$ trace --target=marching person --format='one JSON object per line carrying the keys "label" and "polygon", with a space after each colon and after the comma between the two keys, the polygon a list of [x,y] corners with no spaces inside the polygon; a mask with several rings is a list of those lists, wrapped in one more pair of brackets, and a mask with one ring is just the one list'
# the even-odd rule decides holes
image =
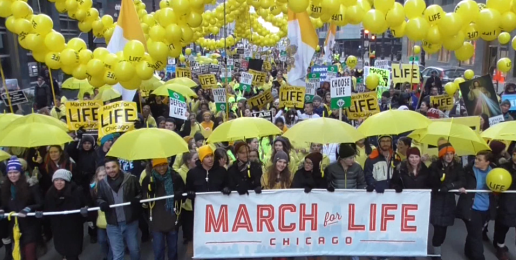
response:
{"label": "marching person", "polygon": [[398,164],[394,173],[391,182],[391,187],[397,191],[395,192],[402,192],[403,189],[428,189],[430,186],[430,174],[429,170],[424,163],[422,163],[420,150],[416,147],[412,147],[407,149],[405,153],[407,159]]}
{"label": "marching person", "polygon": [[325,174],[327,185],[328,191],[333,191],[336,189],[362,189],[366,188],[366,183],[364,173],[361,166],[355,161],[356,152],[353,147],[349,144],[340,144],[339,151],[339,156],[337,161],[329,165],[325,170]]}
{"label": "marching person", "polygon": [[319,179],[322,174],[320,165],[324,156],[319,152],[314,152],[307,155],[304,160],[303,167],[296,172],[293,179],[291,188],[297,188],[304,189],[305,192],[308,193],[315,188],[325,189],[329,186],[324,182],[317,181],[317,176]]}
{"label": "marching person", "polygon": [[375,149],[368,157],[365,162],[364,174],[366,179],[367,185],[367,191],[371,193],[374,189],[379,193],[383,193],[386,188],[389,188],[391,179],[394,172],[395,168],[399,162],[395,157],[395,154],[392,148],[392,137],[385,135],[378,138],[378,144],[379,148]]}
{"label": "marching person", "polygon": [[249,158],[250,149],[247,143],[242,141],[234,143],[234,150],[236,154],[236,160],[228,169],[228,173],[229,187],[231,190],[235,190],[241,195],[248,194],[248,190],[254,190],[257,194],[261,193],[262,188],[260,182],[262,175],[262,170],[260,164],[255,162],[251,162]]}
{"label": "marching person", "polygon": [[292,180],[292,175],[288,167],[289,163],[289,158],[288,154],[281,150],[277,151],[273,154],[273,164],[268,167],[266,172],[262,175],[261,182],[262,187],[267,190],[270,189],[286,189],[290,188]]}

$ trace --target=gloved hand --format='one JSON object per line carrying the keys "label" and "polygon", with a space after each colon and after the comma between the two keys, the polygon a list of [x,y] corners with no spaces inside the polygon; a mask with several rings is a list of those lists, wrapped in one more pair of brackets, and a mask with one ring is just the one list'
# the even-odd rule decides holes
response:
{"label": "gloved hand", "polygon": [[263,187],[259,186],[254,189],[254,190],[256,194],[261,194],[262,192],[262,188]]}
{"label": "gloved hand", "polygon": [[140,200],[139,198],[133,198],[130,202],[132,207],[141,207]]}
{"label": "gloved hand", "polygon": [[77,132],[77,138],[80,140],[82,140],[82,137],[84,133],[85,132],[83,127],[82,127],[78,129]]}
{"label": "gloved hand", "polygon": [[312,187],[308,186],[307,185],[304,189],[305,194],[306,193],[310,193],[312,189]]}
{"label": "gloved hand", "polygon": [[444,185],[439,188],[439,192],[443,193],[447,193],[449,190],[447,186],[445,185]]}
{"label": "gloved hand", "polygon": [[35,176],[31,176],[33,177],[27,178],[27,183],[30,185],[28,186],[33,186],[39,183],[39,181],[37,177]]}
{"label": "gloved hand", "polygon": [[382,185],[379,185],[375,187],[376,192],[379,193],[384,193],[385,189]]}
{"label": "gloved hand", "polygon": [[395,189],[396,193],[400,193],[404,190],[403,189],[401,186],[397,186],[393,189]]}
{"label": "gloved hand", "polygon": [[247,195],[245,194],[249,195],[249,193],[245,186],[246,185],[238,185],[237,187],[237,191],[239,195]]}
{"label": "gloved hand", "polygon": [[19,212],[18,213],[18,217],[22,217],[23,218],[27,216],[27,214],[32,210],[28,207],[26,207]]}
{"label": "gloved hand", "polygon": [[101,211],[106,212],[110,209],[109,204],[106,202],[102,202],[99,206]]}
{"label": "gloved hand", "polygon": [[336,191],[335,190],[335,187],[334,189],[333,185],[329,184],[327,188],[327,191],[332,192]]}
{"label": "gloved hand", "polygon": [[225,187],[222,189],[222,193],[225,195],[230,195],[231,194],[231,190],[227,187]]}
{"label": "gloved hand", "polygon": [[84,217],[86,217],[84,218],[88,217],[88,207],[84,207],[80,209],[80,214]]}
{"label": "gloved hand", "polygon": [[35,217],[39,219],[42,218],[43,218],[43,212],[41,211],[36,211],[35,213]]}
{"label": "gloved hand", "polygon": [[375,186],[369,185],[366,187],[367,192],[373,192],[375,188],[373,187]]}
{"label": "gloved hand", "polygon": [[181,204],[181,202],[185,200],[183,196],[181,191],[178,191],[174,193],[174,201],[175,201]]}
{"label": "gloved hand", "polygon": [[188,191],[187,194],[187,198],[191,200],[194,200],[196,195],[194,191]]}

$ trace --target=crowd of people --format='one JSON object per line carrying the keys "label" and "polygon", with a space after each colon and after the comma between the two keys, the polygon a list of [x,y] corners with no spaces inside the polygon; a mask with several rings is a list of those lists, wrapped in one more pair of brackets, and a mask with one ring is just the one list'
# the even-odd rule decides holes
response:
{"label": "crowd of people", "polygon": [[[456,218],[463,220],[467,230],[464,249],[465,256],[473,260],[482,260],[488,220],[495,220],[493,244],[499,260],[509,260],[505,237],[509,228],[516,227],[516,204],[511,202],[515,194],[467,193],[467,189],[486,189],[486,175],[494,167],[504,167],[516,178],[516,150],[513,145],[497,141],[490,142],[492,151],[482,151],[465,162],[455,154],[455,148],[444,138],[435,144],[435,154],[427,154],[420,144],[403,135],[369,137],[352,144],[300,144],[281,136],[270,136],[227,143],[206,144],[207,134],[226,121],[224,112],[217,112],[211,91],[197,87],[198,98],[188,103],[188,120],[180,120],[169,117],[168,100],[158,96],[135,97],[142,104],[135,127],[156,127],[174,131],[188,143],[189,152],[168,158],[155,158],[151,160],[129,161],[106,156],[118,137],[118,133],[106,135],[98,140],[91,133],[81,130],[70,133],[76,139],[69,144],[27,149],[14,147],[5,148],[13,156],[0,166],[4,179],[0,188],[2,213],[17,212],[19,216],[20,240],[22,259],[33,260],[45,252],[46,243],[53,238],[56,251],[66,260],[79,259],[83,249],[83,227],[87,224],[90,243],[100,243],[103,259],[122,260],[127,250],[132,260],[141,259],[139,232],[143,243],[151,241],[155,260],[178,259],[178,244],[183,243],[187,248],[187,257],[193,257],[193,222],[195,194],[201,192],[220,192],[229,196],[238,196],[276,189],[303,189],[307,194],[313,189],[326,189],[329,193],[339,189],[365,189],[369,192],[383,193],[388,188],[402,193],[404,189],[432,189],[430,222],[433,227],[432,254],[439,256],[449,227],[453,225]],[[312,103],[306,103],[303,110],[280,108],[278,98],[279,89],[287,84],[281,69],[273,69],[262,86],[252,86],[251,91],[242,91],[239,85],[239,73],[226,86],[230,104],[229,120],[240,117],[249,117],[259,109],[248,104],[247,99],[271,89],[276,99],[265,107],[272,112],[274,123],[283,133],[299,121],[322,117],[339,118],[338,111],[330,109],[330,85],[324,81]],[[442,90],[435,84],[420,92],[408,83],[381,93],[380,109],[406,109],[415,110],[431,118],[466,116],[464,103],[457,95],[454,110],[442,111],[428,105],[426,96],[437,95]],[[0,222],[0,233],[6,253],[6,259],[10,259],[13,241],[12,234],[13,222],[3,218]],[[53,109],[47,109],[48,115],[63,120],[61,98],[56,97]],[[71,210],[80,209],[80,214],[43,216],[42,212]],[[170,195],[175,197],[143,204],[139,200]],[[488,119],[482,118],[482,131],[489,127]],[[355,75],[356,71],[343,71],[341,75]],[[459,190],[459,202],[450,190]],[[131,205],[123,207],[109,206],[127,202]],[[98,212],[88,211],[88,207],[101,207]],[[29,213],[36,213],[35,218],[23,218]],[[515,92],[514,84],[505,90]],[[177,236],[182,229],[182,240]],[[342,120],[350,122],[344,114]],[[516,190],[516,183],[509,189]],[[362,119],[352,123],[359,125]],[[321,259],[317,255],[309,259]],[[84,99],[92,98],[85,94]]]}

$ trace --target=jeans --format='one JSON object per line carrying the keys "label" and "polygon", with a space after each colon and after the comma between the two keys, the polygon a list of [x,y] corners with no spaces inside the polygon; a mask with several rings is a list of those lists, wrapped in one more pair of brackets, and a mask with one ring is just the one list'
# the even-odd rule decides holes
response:
{"label": "jeans", "polygon": [[119,222],[117,226],[108,224],[106,229],[110,245],[113,255],[113,260],[124,260],[125,251],[125,247],[124,240],[129,250],[131,260],[140,260],[140,248],[138,238],[138,221],[134,221],[130,223],[123,222]]}
{"label": "jeans", "polygon": [[482,211],[472,210],[471,216],[471,220],[464,220],[467,230],[467,234],[464,251],[467,257],[473,260],[485,260],[482,235],[482,231],[485,223],[489,217],[489,211]]}
{"label": "jeans", "polygon": [[165,260],[165,251],[168,247],[168,260],[178,260],[178,251],[177,247],[178,239],[178,234],[176,231],[164,232],[159,232],[153,231],[152,234],[153,238],[152,245],[153,243],[154,259],[157,260]]}
{"label": "jeans", "polygon": [[101,251],[103,259],[112,260],[113,260],[113,255],[108,239],[106,229],[98,228],[97,231],[97,236],[98,242],[101,248]]}

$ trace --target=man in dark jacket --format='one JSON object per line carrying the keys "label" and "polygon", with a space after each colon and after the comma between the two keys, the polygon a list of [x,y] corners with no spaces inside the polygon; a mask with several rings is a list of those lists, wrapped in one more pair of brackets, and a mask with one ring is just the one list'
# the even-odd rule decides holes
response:
{"label": "man in dark jacket", "polygon": [[168,167],[168,160],[165,158],[152,160],[152,172],[145,177],[142,182],[142,190],[144,198],[153,198],[174,195],[174,198],[154,201],[148,203],[149,215],[149,219],[153,238],[154,260],[165,260],[165,249],[168,247],[168,253],[167,255],[169,260],[178,260],[178,254],[177,244],[178,238],[178,225],[179,217],[177,214],[181,208],[182,200],[182,194],[185,190],[185,185],[180,175],[175,171]]}
{"label": "man in dark jacket", "polygon": [[324,176],[325,175],[328,185],[329,190],[340,189],[362,189],[366,188],[366,183],[364,175],[362,168],[359,164],[354,161],[356,153],[354,148],[348,144],[341,144],[339,150],[339,159],[335,162],[326,167]]}
{"label": "man in dark jacket", "polygon": [[235,190],[241,195],[248,194],[248,190],[253,190],[257,193],[261,193],[262,187],[261,188],[262,167],[257,163],[249,161],[249,155],[250,149],[246,142],[240,141],[234,144],[234,149],[237,160],[229,167],[228,172],[229,187],[231,190]]}
{"label": "man in dark jacket", "polygon": [[[95,151],[95,141],[92,135],[88,135],[78,134],[78,140],[71,143],[67,146],[66,151],[69,156],[76,162],[76,166],[79,170],[80,176],[82,178],[74,180],[77,184],[83,188],[83,190],[88,191],[90,182],[96,171],[95,165],[96,167],[97,154]],[[81,130],[77,131],[80,132]]]}
{"label": "man in dark jacket", "polygon": [[443,89],[442,85],[441,80],[437,75],[437,72],[432,70],[431,77],[426,80],[424,91],[424,95],[429,95],[432,87],[436,87],[439,93],[443,93]]}
{"label": "man in dark jacket", "polygon": [[[131,256],[131,260],[140,260],[140,250],[138,238],[138,222],[141,212],[141,206],[140,202],[141,194],[139,182],[136,177],[128,173],[121,171],[118,159],[111,157],[106,157],[104,165],[108,176],[98,183],[97,204],[100,208],[105,213],[107,225],[106,231],[110,242],[114,260],[123,260],[126,246],[129,250]],[[130,201],[130,206],[111,208],[109,205],[125,203]],[[123,244],[125,239],[127,245]]]}
{"label": "man in dark jacket", "polygon": [[378,140],[378,144],[379,148],[375,149],[368,157],[365,162],[364,169],[364,173],[367,185],[367,191],[371,193],[374,189],[379,193],[383,193],[385,189],[390,188],[390,181],[394,172],[395,168],[400,161],[395,158],[393,149],[392,148],[392,137],[387,135],[379,136]]}
{"label": "man in dark jacket", "polygon": [[38,110],[42,108],[50,106],[52,102],[51,100],[52,98],[52,93],[50,88],[45,82],[43,77],[39,75],[37,82],[37,86],[35,87],[34,94],[34,102],[36,110]]}
{"label": "man in dark jacket", "polygon": [[495,205],[492,193],[466,193],[466,189],[488,190],[486,179],[487,175],[491,169],[492,155],[490,151],[481,151],[476,156],[474,165],[469,165],[465,167],[463,188],[459,189],[461,194],[457,204],[457,217],[461,219],[465,222],[467,233],[466,241],[464,251],[466,256],[472,260],[485,260],[483,246],[482,232],[485,223],[489,220],[491,212],[495,210]]}

